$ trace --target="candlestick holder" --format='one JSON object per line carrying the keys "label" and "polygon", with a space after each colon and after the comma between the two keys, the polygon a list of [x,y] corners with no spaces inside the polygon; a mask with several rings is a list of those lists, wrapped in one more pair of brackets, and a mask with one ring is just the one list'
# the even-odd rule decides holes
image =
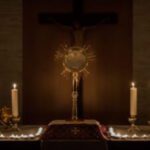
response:
{"label": "candlestick holder", "polygon": [[21,119],[18,115],[18,117],[14,117],[13,115],[12,120],[13,125],[12,123],[12,129],[19,131],[20,131],[19,125],[18,125]]}
{"label": "candlestick holder", "polygon": [[137,120],[136,116],[131,116],[128,120],[130,124],[130,126],[128,130],[128,132],[133,133],[135,133],[141,130],[140,129],[137,125],[135,125],[136,120]]}

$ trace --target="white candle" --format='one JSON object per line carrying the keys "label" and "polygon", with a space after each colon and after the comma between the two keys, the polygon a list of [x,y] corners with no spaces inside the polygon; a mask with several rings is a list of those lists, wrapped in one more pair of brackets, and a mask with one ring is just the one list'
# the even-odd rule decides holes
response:
{"label": "white candle", "polygon": [[12,113],[13,117],[18,117],[19,116],[18,109],[18,94],[17,83],[16,85],[14,82],[13,87],[11,91],[12,101]]}
{"label": "white candle", "polygon": [[135,87],[135,83],[133,82],[131,83],[130,94],[130,115],[131,117],[135,117],[137,114],[137,88]]}

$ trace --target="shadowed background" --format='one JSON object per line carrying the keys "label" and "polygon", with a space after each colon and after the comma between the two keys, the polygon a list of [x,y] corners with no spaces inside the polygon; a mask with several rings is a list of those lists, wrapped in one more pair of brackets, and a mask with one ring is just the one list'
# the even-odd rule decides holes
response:
{"label": "shadowed background", "polygon": [[[60,74],[63,69],[60,62],[54,61],[54,56],[56,52],[62,45],[66,44],[71,45],[73,39],[72,32],[69,28],[65,28],[59,27],[54,24],[40,24],[38,18],[39,13],[43,12],[56,13],[68,13],[72,12],[72,0],[53,1],[43,0],[44,1],[24,0],[0,0],[0,62],[0,75],[1,79],[0,84],[0,106],[6,105],[11,106],[10,90],[12,81],[19,82],[20,96],[20,112],[23,118],[24,123],[48,123],[50,120],[57,119],[71,118],[71,77],[63,78]],[[127,123],[127,119],[129,114],[129,91],[130,81],[133,79],[137,81],[138,91],[138,99],[139,123],[145,123],[149,118],[149,72],[150,68],[149,53],[149,15],[149,1],[136,0],[132,2],[129,0],[125,1],[113,0],[102,1],[96,0],[86,0],[84,3],[84,13],[114,12],[118,14],[118,22],[115,24],[100,24],[91,29],[87,29],[84,35],[84,43],[91,46],[91,50],[96,54],[96,60],[89,64],[88,70],[91,72],[89,76],[84,78],[80,88],[81,93],[80,98],[80,117],[96,119],[103,123],[109,123],[120,124]]]}
{"label": "shadowed background", "polygon": [[[90,75],[83,79],[82,93],[83,95],[81,100],[83,104],[82,114],[84,118],[90,118],[98,120],[105,123],[126,123],[129,112],[129,84],[132,79],[132,9],[131,1],[119,1],[84,1],[84,13],[98,13],[115,12],[118,16],[118,20],[114,25],[113,23],[105,24],[100,23],[95,27],[85,30],[84,37],[84,45],[90,45],[90,50],[95,53],[96,57],[95,61],[89,64],[88,70],[90,71]],[[39,123],[47,122],[54,119],[69,119],[71,116],[71,107],[72,102],[71,97],[71,78],[65,79],[60,74],[63,69],[61,62],[54,62],[54,56],[57,50],[61,48],[61,45],[71,45],[73,37],[72,36],[72,30],[68,27],[64,28],[55,24],[40,24],[38,21],[38,15],[43,12],[56,13],[68,13],[72,12],[72,1],[68,0],[61,1],[29,1],[24,1],[24,30],[23,34],[24,38],[23,65],[23,82],[24,80],[23,89],[23,111],[24,121],[28,123]]]}

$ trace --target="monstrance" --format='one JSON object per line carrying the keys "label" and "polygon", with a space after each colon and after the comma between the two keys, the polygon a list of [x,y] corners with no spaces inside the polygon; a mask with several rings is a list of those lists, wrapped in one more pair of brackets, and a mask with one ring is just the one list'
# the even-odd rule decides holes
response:
{"label": "monstrance", "polygon": [[65,46],[64,51],[57,51],[56,56],[57,59],[61,59],[62,61],[61,62],[64,68],[63,72],[60,74],[64,75],[68,73],[71,74],[72,80],[72,119],[70,120],[55,120],[51,122],[48,126],[46,131],[42,138],[44,140],[49,140],[54,139],[58,140],[65,139],[73,140],[82,139],[86,140],[87,139],[100,139],[101,137],[100,130],[100,125],[97,121],[92,119],[86,120],[87,119],[80,120],[78,117],[78,110],[77,106],[78,96],[78,89],[79,79],[80,73],[88,73],[87,69],[89,62],[93,60],[96,56],[92,53],[87,52],[88,48],[78,46],[74,46],[72,47],[66,47]]}
{"label": "monstrance", "polygon": [[78,90],[79,78],[79,74],[83,72],[84,73],[88,74],[89,72],[87,70],[88,63],[94,59],[95,55],[92,53],[88,53],[87,50],[89,48],[79,47],[74,46],[72,47],[64,48],[64,53],[61,53],[59,50],[58,53],[57,51],[56,58],[62,58],[62,63],[64,68],[64,72],[63,70],[62,75],[69,72],[72,76],[72,109],[72,120],[77,120],[78,118],[78,109],[77,105],[78,97]]}

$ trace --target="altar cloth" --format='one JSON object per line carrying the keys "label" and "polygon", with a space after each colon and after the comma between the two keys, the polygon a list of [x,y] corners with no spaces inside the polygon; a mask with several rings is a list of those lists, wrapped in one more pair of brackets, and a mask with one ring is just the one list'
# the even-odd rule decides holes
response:
{"label": "altar cloth", "polygon": [[47,128],[45,132],[42,137],[43,140],[98,140],[102,138],[100,132],[100,125],[98,121],[94,120],[55,120],[51,122],[50,123]]}
{"label": "altar cloth", "polygon": [[98,121],[94,120],[55,120],[51,122],[50,123],[42,137],[42,150],[56,149],[57,150],[64,150],[68,149],[73,150],[84,150],[82,149],[91,150],[106,150],[106,145],[105,141],[102,137],[100,133],[100,125]]}

